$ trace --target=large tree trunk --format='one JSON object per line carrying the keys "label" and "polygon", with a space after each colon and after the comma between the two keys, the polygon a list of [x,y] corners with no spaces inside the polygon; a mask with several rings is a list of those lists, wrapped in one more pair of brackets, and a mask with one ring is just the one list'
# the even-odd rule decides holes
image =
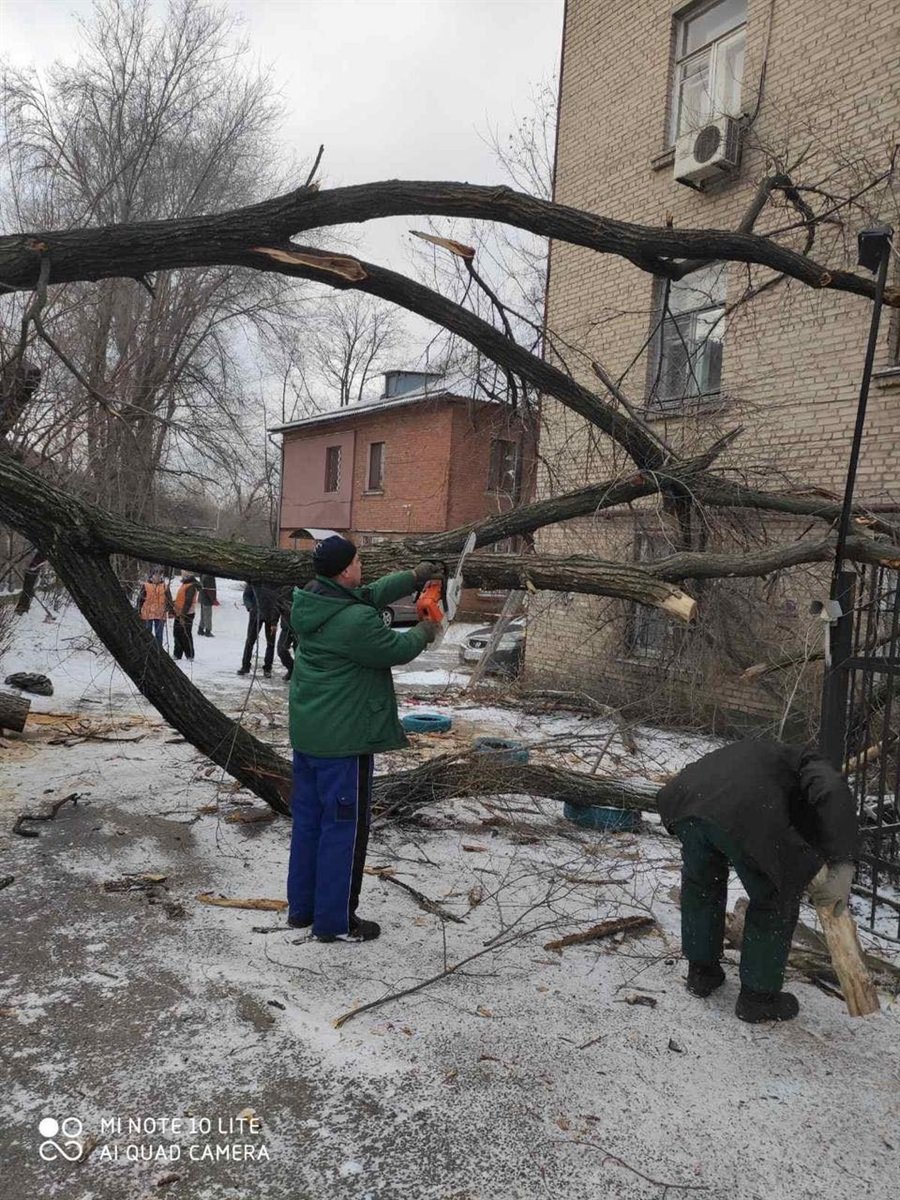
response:
{"label": "large tree trunk", "polygon": [[[314,184],[241,209],[190,218],[14,235],[0,238],[0,276],[6,286],[20,291],[36,286],[42,252],[52,255],[51,283],[101,279],[112,276],[139,278],[163,270],[226,264],[257,266],[249,247],[285,239],[305,231],[395,215],[426,215],[473,218],[506,223],[539,235],[626,257],[640,268],[660,274],[677,273],[678,259],[737,261],[766,266],[816,288],[829,288],[873,298],[875,281],[843,270],[829,269],[763,236],[725,230],[690,230],[636,225],[532,197],[505,187],[489,187],[459,183],[392,180],[319,191]],[[885,302],[900,304],[900,288],[887,292]]]}
{"label": "large tree trunk", "polygon": [[657,786],[631,781],[618,780],[537,763],[507,764],[493,761],[490,753],[436,757],[410,771],[377,777],[374,788],[375,811],[386,817],[404,818],[426,805],[457,797],[513,794],[544,797],[582,808],[593,805],[607,806],[652,812],[656,811]]}

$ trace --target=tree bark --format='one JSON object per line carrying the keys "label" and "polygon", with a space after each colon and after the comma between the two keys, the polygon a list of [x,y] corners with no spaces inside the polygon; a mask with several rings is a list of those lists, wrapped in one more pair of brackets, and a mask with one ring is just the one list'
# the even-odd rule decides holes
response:
{"label": "tree bark", "polygon": [[[42,253],[51,254],[50,284],[119,276],[139,278],[157,271],[226,264],[257,266],[247,248],[270,241],[280,242],[304,231],[398,215],[454,216],[495,221],[605,253],[622,255],[640,268],[663,275],[679,266],[666,260],[737,261],[769,267],[810,286],[853,293],[871,299],[874,295],[874,281],[847,271],[829,269],[761,235],[721,230],[687,230],[636,225],[532,197],[505,187],[488,187],[462,183],[393,180],[320,191],[313,184],[244,208],[190,218],[11,235],[0,239],[0,278],[11,291],[35,287]],[[886,303],[900,305],[900,289],[891,288],[886,295]]]}
{"label": "tree bark", "polygon": [[7,729],[22,733],[32,703],[28,698],[9,691],[0,690],[0,731]]}
{"label": "tree bark", "polygon": [[410,771],[377,777],[374,782],[374,810],[385,818],[400,819],[407,817],[423,806],[458,797],[508,794],[540,796],[581,807],[600,805],[652,812],[656,811],[657,786],[630,780],[611,779],[537,763],[515,764],[493,763],[490,754],[474,754],[465,756],[444,756],[432,759]]}

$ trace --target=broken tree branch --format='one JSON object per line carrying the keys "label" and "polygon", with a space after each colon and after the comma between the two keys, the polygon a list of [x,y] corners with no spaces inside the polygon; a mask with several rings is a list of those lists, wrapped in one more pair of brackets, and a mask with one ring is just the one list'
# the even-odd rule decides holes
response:
{"label": "broken tree branch", "polygon": [[[46,243],[52,264],[50,283],[150,274],[157,271],[216,265],[255,265],[248,261],[248,245],[288,238],[301,232],[396,215],[423,215],[474,218],[500,222],[544,236],[624,257],[643,269],[662,273],[677,266],[666,260],[737,261],[770,267],[815,288],[826,288],[874,298],[874,281],[848,271],[828,269],[762,235],[721,230],[688,230],[637,225],[532,197],[512,189],[450,182],[392,180],[317,191],[305,186],[258,204],[219,213],[170,220],[10,235],[0,239],[0,278],[8,291],[35,287],[40,269],[35,244]],[[885,302],[900,305],[900,289],[893,288]]]}

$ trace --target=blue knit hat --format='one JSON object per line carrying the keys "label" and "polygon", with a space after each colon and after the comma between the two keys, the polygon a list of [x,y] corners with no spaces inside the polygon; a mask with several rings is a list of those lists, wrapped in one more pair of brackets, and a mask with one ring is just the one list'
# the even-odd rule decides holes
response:
{"label": "blue knit hat", "polygon": [[316,543],[313,555],[313,565],[316,573],[332,579],[342,572],[353,560],[357,552],[357,548],[352,541],[339,535],[333,535]]}

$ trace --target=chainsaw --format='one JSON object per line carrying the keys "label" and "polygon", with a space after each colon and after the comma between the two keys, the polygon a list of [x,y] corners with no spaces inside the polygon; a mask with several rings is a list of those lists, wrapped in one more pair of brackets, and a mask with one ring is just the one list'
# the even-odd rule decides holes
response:
{"label": "chainsaw", "polygon": [[439,645],[456,614],[463,587],[463,567],[465,559],[476,545],[476,534],[473,529],[468,536],[457,562],[454,574],[448,578],[446,572],[441,579],[428,581],[421,590],[416,602],[417,619],[433,621],[440,626],[432,647]]}

